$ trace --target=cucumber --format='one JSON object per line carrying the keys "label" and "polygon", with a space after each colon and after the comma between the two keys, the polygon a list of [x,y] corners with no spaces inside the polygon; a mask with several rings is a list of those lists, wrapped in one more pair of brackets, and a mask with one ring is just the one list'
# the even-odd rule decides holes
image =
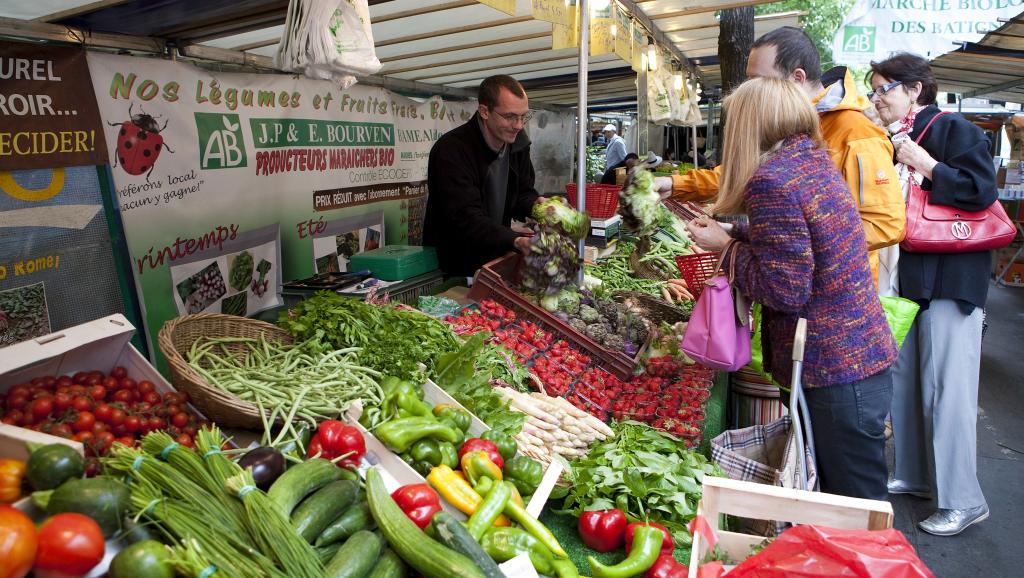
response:
{"label": "cucumber", "polygon": [[373,568],[377,562],[383,545],[381,538],[373,532],[362,530],[352,535],[341,547],[324,569],[324,578],[364,578]]}
{"label": "cucumber", "polygon": [[93,478],[77,479],[70,479],[52,492],[46,505],[46,512],[51,515],[72,512],[86,515],[95,520],[102,530],[104,537],[110,537],[122,528],[124,517],[130,507],[130,490],[122,483],[110,477],[97,476]]}
{"label": "cucumber", "polygon": [[267,495],[280,507],[282,512],[286,517],[290,517],[297,504],[305,497],[328,483],[342,479],[341,470],[328,460],[317,458],[292,466],[273,483]]}
{"label": "cucumber", "polygon": [[365,578],[405,578],[408,572],[408,568],[402,559],[391,549],[385,549],[384,553],[380,557],[370,574]]}
{"label": "cucumber", "polygon": [[326,566],[333,558],[342,545],[340,542],[321,547],[315,547],[314,550],[322,566]]}
{"label": "cucumber", "polygon": [[364,499],[354,504],[325,528],[317,538],[315,543],[318,548],[336,542],[343,541],[359,530],[372,530],[375,525],[368,503]]}
{"label": "cucumber", "polygon": [[496,563],[482,548],[478,542],[463,525],[447,512],[441,511],[434,515],[432,519],[432,524],[437,534],[437,538],[440,543],[468,557],[483,573],[488,578],[505,578],[503,574]]}
{"label": "cucumber", "polygon": [[327,484],[315,492],[301,503],[291,515],[291,524],[293,529],[308,542],[312,543],[321,532],[350,506],[356,495],[358,488],[357,483],[349,480],[339,480]]}
{"label": "cucumber", "polygon": [[469,558],[450,549],[425,535],[416,524],[411,521],[387,492],[380,474],[374,467],[366,471],[367,497],[373,517],[387,541],[399,556],[426,578],[487,578]]}

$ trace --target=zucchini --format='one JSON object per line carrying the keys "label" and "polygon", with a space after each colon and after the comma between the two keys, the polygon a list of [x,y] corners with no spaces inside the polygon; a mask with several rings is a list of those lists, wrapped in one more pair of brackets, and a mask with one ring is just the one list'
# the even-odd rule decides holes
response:
{"label": "zucchini", "polygon": [[370,573],[366,578],[405,578],[408,572],[408,568],[402,559],[391,549],[385,549],[385,550]]}
{"label": "zucchini", "polygon": [[381,538],[373,532],[362,530],[352,535],[340,548],[325,568],[324,573],[325,578],[364,578],[373,568],[377,562],[383,545]]}
{"label": "zucchini", "polygon": [[326,566],[333,558],[342,545],[340,541],[323,547],[315,547],[314,550],[322,566]]}
{"label": "zucchini", "polygon": [[317,458],[295,465],[284,472],[271,486],[268,495],[280,508],[285,517],[290,517],[297,504],[305,497],[328,483],[342,479],[341,470],[328,460]]}
{"label": "zucchini", "polygon": [[109,477],[98,476],[93,478],[73,479],[67,481],[52,492],[46,505],[46,512],[51,515],[70,512],[83,514],[95,520],[102,530],[104,537],[109,537],[122,529],[124,520],[130,505],[130,491],[122,482]]}
{"label": "zucchini", "polygon": [[399,556],[426,578],[487,578],[480,569],[468,558],[450,549],[425,535],[404,513],[387,492],[380,474],[374,467],[366,471],[367,497],[373,517],[387,541]]}
{"label": "zucchini", "polygon": [[345,512],[326,527],[317,538],[315,543],[318,548],[336,542],[343,541],[359,530],[372,530],[375,525],[369,506],[364,499],[353,505]]}
{"label": "zucchini", "polygon": [[483,573],[488,578],[501,578],[505,577],[494,560],[484,551],[478,542],[463,525],[447,512],[441,511],[434,515],[432,523],[440,543],[468,557]]}
{"label": "zucchini", "polygon": [[355,482],[347,480],[338,480],[325,485],[303,501],[291,515],[291,524],[293,529],[308,542],[312,543],[316,538],[327,526],[347,509],[354,499],[358,490],[358,486]]}

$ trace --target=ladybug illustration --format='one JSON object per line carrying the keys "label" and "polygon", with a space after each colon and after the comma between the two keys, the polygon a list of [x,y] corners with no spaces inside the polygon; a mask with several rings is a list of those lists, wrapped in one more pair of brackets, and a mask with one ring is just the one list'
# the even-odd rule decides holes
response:
{"label": "ladybug illustration", "polygon": [[169,152],[174,153],[165,143],[160,133],[167,125],[167,121],[161,128],[154,117],[143,112],[133,116],[131,112],[132,104],[129,108],[129,120],[119,123],[107,123],[111,126],[119,126],[120,130],[118,134],[116,160],[128,174],[135,175],[146,173],[147,182],[161,151],[166,147]]}

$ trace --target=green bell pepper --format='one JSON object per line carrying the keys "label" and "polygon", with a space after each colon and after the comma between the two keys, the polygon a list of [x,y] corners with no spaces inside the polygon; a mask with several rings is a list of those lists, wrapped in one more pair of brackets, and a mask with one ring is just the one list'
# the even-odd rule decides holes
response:
{"label": "green bell pepper", "polygon": [[433,415],[441,420],[448,420],[452,422],[463,432],[467,432],[472,422],[472,418],[470,413],[463,409],[449,404],[438,404],[433,409]]}
{"label": "green bell pepper", "polygon": [[415,442],[407,452],[412,460],[411,466],[419,473],[424,476],[428,475],[432,468],[442,464],[454,468],[458,468],[458,459],[455,447],[452,443],[426,438]]}
{"label": "green bell pepper", "polygon": [[532,564],[539,574],[554,575],[554,558],[551,552],[533,536],[521,529],[509,527],[492,527],[485,531],[480,541],[481,546],[486,553],[497,562],[504,562],[524,553],[529,555]]}
{"label": "green bell pepper", "polygon": [[505,480],[513,483],[522,495],[526,496],[531,495],[535,492],[541,481],[544,475],[544,470],[542,464],[524,455],[518,455],[506,462],[503,472]]}
{"label": "green bell pepper", "polygon": [[402,391],[397,394],[397,404],[400,417],[431,417],[431,406],[417,398],[415,393],[408,391]]}
{"label": "green bell pepper", "polygon": [[399,454],[405,452],[416,442],[425,438],[429,438],[454,444],[458,439],[458,433],[446,424],[439,422],[432,417],[407,417],[388,422],[380,426],[373,432],[376,437],[390,449]]}
{"label": "green bell pepper", "polygon": [[439,418],[437,420],[451,428],[456,432],[457,436],[457,441],[453,442],[457,448],[461,447],[465,440],[465,433],[452,419],[448,418]]}
{"label": "green bell pepper", "polygon": [[514,438],[506,433],[501,432],[492,429],[485,432],[479,438],[492,441],[497,447],[503,459],[507,462],[513,458],[516,454],[518,449],[517,444]]}

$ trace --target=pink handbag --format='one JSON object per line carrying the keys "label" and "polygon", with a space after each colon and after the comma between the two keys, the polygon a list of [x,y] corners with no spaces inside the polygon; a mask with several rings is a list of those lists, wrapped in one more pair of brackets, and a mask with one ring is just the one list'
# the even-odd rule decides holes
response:
{"label": "pink handbag", "polygon": [[715,276],[706,282],[706,286],[697,301],[686,329],[681,347],[685,354],[700,364],[713,369],[730,372],[740,369],[751,361],[751,338],[749,321],[750,305],[730,283],[735,277],[735,251],[730,251],[731,242],[722,252],[716,271],[720,269],[726,256],[730,256],[729,274]]}

